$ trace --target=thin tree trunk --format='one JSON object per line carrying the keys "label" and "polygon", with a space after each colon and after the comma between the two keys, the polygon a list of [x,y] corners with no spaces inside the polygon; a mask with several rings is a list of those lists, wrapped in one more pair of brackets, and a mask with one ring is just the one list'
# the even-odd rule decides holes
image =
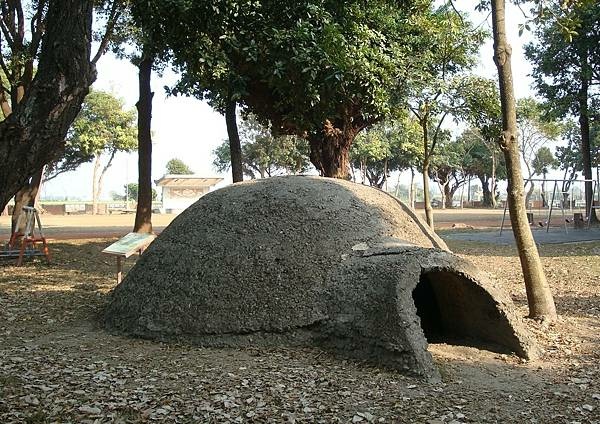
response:
{"label": "thin tree trunk", "polygon": [[423,193],[426,221],[431,230],[434,230],[433,211],[431,205],[430,195],[429,188],[429,159],[430,158],[426,157],[423,163],[423,185],[424,193]]}
{"label": "thin tree trunk", "polygon": [[415,172],[413,167],[411,166],[410,168],[411,174],[409,200],[410,207],[413,209],[415,208],[415,181],[414,183],[415,177]]}
{"label": "thin tree trunk", "polygon": [[441,209],[446,209],[446,202],[447,196],[446,198],[446,193],[445,188],[446,190],[446,185],[439,182],[437,182],[438,188],[440,192],[441,198]]}
{"label": "thin tree trunk", "polygon": [[543,179],[541,185],[541,189],[542,207],[544,208],[548,206],[546,196],[546,184],[545,186],[547,176],[546,173],[543,173]]}
{"label": "thin tree trunk", "polygon": [[92,194],[92,214],[94,215],[98,214],[98,210],[99,186],[99,178],[98,176],[101,163],[100,162],[101,154],[97,154],[94,161],[93,175]]}
{"label": "thin tree trunk", "polygon": [[494,60],[498,69],[503,127],[503,133],[499,141],[506,160],[508,185],[508,202],[512,227],[521,263],[527,295],[530,317],[552,321],[556,319],[556,310],[551,291],[545,276],[537,248],[528,223],[523,193],[523,179],[520,166],[520,155],[517,135],[516,108],[512,76],[511,61],[511,49],[507,41],[505,27],[505,0],[492,0],[492,14],[494,49]]}
{"label": "thin tree trunk", "polygon": [[93,185],[93,213],[94,215],[98,214],[98,207],[99,199],[101,195],[103,187],[103,183],[104,177],[107,171],[111,166],[114,159],[116,153],[116,149],[113,149],[109,158],[106,164],[98,174],[98,170],[100,169],[101,159],[102,154],[101,152],[96,155],[94,166],[93,177],[94,178]]}
{"label": "thin tree trunk", "polygon": [[470,175],[468,180],[467,197],[467,202],[469,203],[469,207],[472,207],[471,202],[472,202],[471,193],[471,177]]}
{"label": "thin tree trunk", "polygon": [[587,58],[583,57],[581,59],[583,64],[582,68],[581,87],[578,98],[579,104],[579,120],[581,140],[581,150],[583,162],[583,173],[586,180],[584,184],[585,188],[585,192],[586,212],[592,210],[590,218],[594,223],[598,221],[593,209],[591,209],[593,198],[592,167],[590,135],[590,121],[588,104],[589,90],[589,84],[586,74],[586,68],[590,68],[587,64]]}
{"label": "thin tree trunk", "polygon": [[497,204],[496,199],[496,160],[495,155],[492,151],[492,166],[491,185],[490,189],[491,193],[491,206],[492,208],[496,208]]}
{"label": "thin tree trunk", "polygon": [[384,164],[384,175],[383,184],[385,184],[385,190],[387,193],[388,189],[387,179],[388,171],[388,159],[386,156]]}
{"label": "thin tree trunk", "polygon": [[227,103],[225,116],[229,142],[233,183],[244,181],[243,180],[243,175],[242,156],[241,145],[238,130],[236,115],[236,102],[231,100]]}
{"label": "thin tree trunk", "polygon": [[531,197],[533,194],[535,189],[535,185],[533,181],[530,181],[529,184],[529,188],[526,194],[525,201],[526,206],[528,206],[530,202]]}
{"label": "thin tree trunk", "polygon": [[423,138],[424,156],[422,174],[423,172],[423,183],[424,195],[423,194],[426,222],[431,229],[434,230],[433,211],[431,205],[429,187],[429,178],[430,156],[429,146],[428,127],[428,117],[426,113],[421,120],[421,125],[423,132]]}
{"label": "thin tree trunk", "polygon": [[[143,57],[139,65],[139,99],[137,103],[138,117],[138,194],[135,221],[133,231],[140,233],[152,233],[152,182],[151,178],[152,144],[151,126],[152,114],[152,102],[153,94],[151,90],[151,78],[153,58],[145,51]],[[143,50],[147,50],[146,46]]]}

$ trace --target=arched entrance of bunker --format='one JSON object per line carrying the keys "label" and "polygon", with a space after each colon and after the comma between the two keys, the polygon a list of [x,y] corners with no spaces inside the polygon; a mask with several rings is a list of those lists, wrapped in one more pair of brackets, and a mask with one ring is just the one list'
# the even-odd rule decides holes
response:
{"label": "arched entrance of bunker", "polygon": [[507,353],[512,351],[510,344],[513,336],[513,332],[508,323],[496,306],[494,300],[489,293],[467,277],[458,273],[447,270],[431,270],[422,272],[419,281],[412,294],[423,331],[428,343],[445,343],[451,345],[471,346],[496,352]]}

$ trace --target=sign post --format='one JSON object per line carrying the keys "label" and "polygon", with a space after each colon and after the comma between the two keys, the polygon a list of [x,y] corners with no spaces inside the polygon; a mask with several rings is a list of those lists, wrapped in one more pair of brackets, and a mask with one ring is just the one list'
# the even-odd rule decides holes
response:
{"label": "sign post", "polygon": [[134,233],[133,232],[127,234],[116,242],[105,248],[102,252],[108,254],[116,256],[117,266],[117,284],[119,284],[122,280],[123,263],[125,259],[137,252],[141,254],[156,237],[154,234]]}

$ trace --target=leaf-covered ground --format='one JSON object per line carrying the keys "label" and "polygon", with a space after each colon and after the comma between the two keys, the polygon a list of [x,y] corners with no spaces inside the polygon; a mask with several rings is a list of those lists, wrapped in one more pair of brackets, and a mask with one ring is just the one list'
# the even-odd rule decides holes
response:
{"label": "leaf-covered ground", "polygon": [[[281,422],[494,423],[600,423],[600,242],[571,245],[545,245],[540,249],[560,315],[559,322],[550,326],[525,320],[544,350],[542,359],[525,363],[518,358],[465,347],[434,345],[430,347],[444,378],[443,383],[433,384],[316,349],[210,349],[123,338],[105,333],[96,320],[115,282],[114,259],[99,253],[111,240],[76,240],[52,243],[54,262],[49,266],[40,261],[18,268],[5,261],[0,264],[0,423],[253,422]],[[452,249],[494,275],[511,295],[523,317],[527,313],[519,262],[513,247],[467,242],[449,242]]]}

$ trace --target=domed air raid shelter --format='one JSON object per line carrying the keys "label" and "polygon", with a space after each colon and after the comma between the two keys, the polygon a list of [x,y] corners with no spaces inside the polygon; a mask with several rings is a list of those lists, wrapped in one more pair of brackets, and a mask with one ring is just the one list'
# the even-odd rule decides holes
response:
{"label": "domed air raid shelter", "polygon": [[428,229],[413,211],[392,196],[375,189],[345,181],[313,177],[281,177],[236,184],[207,194],[176,218],[151,245],[113,293],[104,315],[105,327],[114,332],[164,341],[181,340],[205,346],[248,346],[315,345],[436,379],[439,375],[427,350],[428,341],[464,340],[513,352],[523,357],[531,357],[536,350],[513,312],[512,302],[491,280],[468,262],[451,253],[441,239]]}

